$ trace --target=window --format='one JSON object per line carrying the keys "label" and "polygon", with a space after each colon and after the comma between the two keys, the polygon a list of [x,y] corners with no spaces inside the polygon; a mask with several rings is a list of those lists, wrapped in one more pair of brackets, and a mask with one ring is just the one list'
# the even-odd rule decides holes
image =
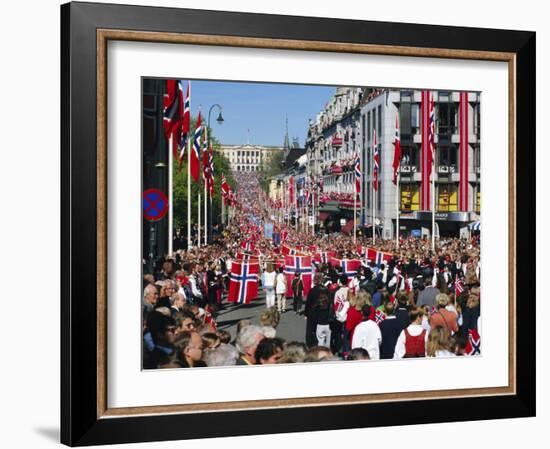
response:
{"label": "window", "polygon": [[[450,141],[451,135],[457,133],[457,105],[453,102],[439,102],[436,106],[436,111],[435,111],[437,123],[437,130],[440,140]],[[442,98],[442,94],[440,92],[440,99]]]}
{"label": "window", "polygon": [[406,166],[415,167],[416,171],[420,171],[420,150],[419,146],[415,145],[402,145],[401,148],[402,159],[401,160],[401,166]]}
{"label": "window", "polygon": [[476,200],[475,209],[478,214],[480,213],[480,188],[478,184],[476,191],[477,189],[476,196]]}
{"label": "window", "polygon": [[371,139],[371,113],[369,110],[367,113],[367,127],[365,132],[366,134],[366,139],[369,143]]}
{"label": "window", "polygon": [[454,184],[439,184],[437,190],[438,188],[438,211],[447,212],[458,211],[458,185],[453,183]]}
{"label": "window", "polygon": [[476,103],[474,106],[473,111],[474,115],[473,119],[474,127],[474,132],[477,137],[478,141],[480,137],[480,118],[481,120],[480,111],[480,103]]}
{"label": "window", "polygon": [[453,145],[449,146],[445,145],[438,145],[437,148],[438,158],[437,165],[442,166],[454,167],[456,171],[458,166],[457,157],[458,152],[456,147]]}
{"label": "window", "polygon": [[[380,104],[378,107],[378,121],[377,132],[380,133],[381,133],[382,129],[382,107]],[[378,140],[378,137],[377,138]]]}
{"label": "window", "polygon": [[420,210],[420,187],[418,183],[400,183],[401,193],[401,211],[415,211]]}

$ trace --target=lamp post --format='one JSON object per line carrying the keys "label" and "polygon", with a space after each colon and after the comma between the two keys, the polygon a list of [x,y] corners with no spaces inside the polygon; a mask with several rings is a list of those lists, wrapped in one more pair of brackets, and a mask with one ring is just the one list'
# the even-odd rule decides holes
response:
{"label": "lamp post", "polygon": [[[205,210],[207,210],[207,218],[205,221],[205,232],[207,232],[207,239],[208,243],[212,243],[212,199],[210,196],[209,201],[206,201],[207,196],[205,194]],[[224,121],[222,114],[222,106],[216,103],[209,108],[207,125],[210,129],[210,119],[212,110],[216,107],[220,110],[216,121],[219,125],[222,125]],[[223,199],[222,201],[222,209],[223,207]],[[222,215],[222,223],[223,221],[223,213]]]}

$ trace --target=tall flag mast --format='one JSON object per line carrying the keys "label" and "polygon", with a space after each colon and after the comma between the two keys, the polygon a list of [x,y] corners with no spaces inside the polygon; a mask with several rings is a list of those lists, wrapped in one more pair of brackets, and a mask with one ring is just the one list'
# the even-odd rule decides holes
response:
{"label": "tall flag mast", "polygon": [[396,248],[399,249],[399,232],[400,226],[399,222],[400,214],[399,186],[400,174],[399,175],[400,170],[401,152],[400,139],[399,116],[399,111],[396,114],[395,136],[394,143],[394,157],[392,166],[393,168],[393,182],[396,186]]}

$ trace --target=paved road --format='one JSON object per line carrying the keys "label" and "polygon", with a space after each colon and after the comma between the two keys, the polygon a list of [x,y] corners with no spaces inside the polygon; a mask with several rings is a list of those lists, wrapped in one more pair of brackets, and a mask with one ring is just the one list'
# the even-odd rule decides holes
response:
{"label": "paved road", "polygon": [[[240,305],[233,303],[229,303],[224,299],[224,309],[220,311],[217,320],[218,328],[225,330],[231,333],[232,341],[235,337],[237,324],[240,320],[245,319],[251,320],[253,324],[259,325],[259,317],[265,309],[265,303],[264,294],[262,290],[259,298],[246,305]],[[281,315],[281,319],[277,329],[277,336],[284,339],[288,342],[292,341],[305,342],[305,317],[296,315],[292,309],[292,300],[287,300],[287,311]]]}

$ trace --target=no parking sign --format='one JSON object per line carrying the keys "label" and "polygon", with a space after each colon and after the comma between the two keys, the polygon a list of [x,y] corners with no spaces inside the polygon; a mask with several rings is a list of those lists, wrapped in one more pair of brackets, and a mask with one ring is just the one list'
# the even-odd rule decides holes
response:
{"label": "no parking sign", "polygon": [[168,209],[168,201],[166,195],[161,190],[157,189],[149,189],[143,192],[143,214],[145,219],[149,221],[158,221],[164,217]]}

